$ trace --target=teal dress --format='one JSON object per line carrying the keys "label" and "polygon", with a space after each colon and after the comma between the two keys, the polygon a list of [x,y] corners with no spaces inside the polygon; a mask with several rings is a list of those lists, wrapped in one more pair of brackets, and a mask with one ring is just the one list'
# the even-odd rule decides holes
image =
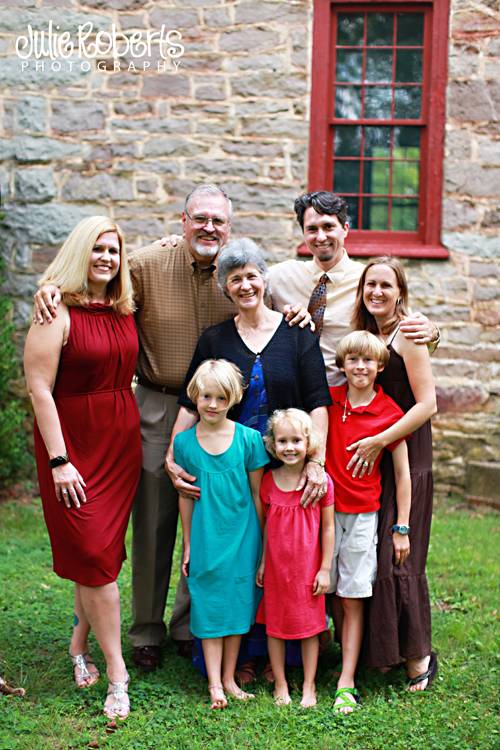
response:
{"label": "teal dress", "polygon": [[187,581],[191,597],[191,633],[198,638],[213,638],[247,633],[254,621],[261,593],[254,582],[261,555],[261,531],[249,483],[247,472],[261,468],[269,462],[260,433],[235,422],[234,436],[230,447],[222,454],[212,455],[203,449],[196,438],[196,426],[176,436],[174,442],[174,461],[196,477],[201,490],[200,499],[194,502],[191,531],[189,575]]}

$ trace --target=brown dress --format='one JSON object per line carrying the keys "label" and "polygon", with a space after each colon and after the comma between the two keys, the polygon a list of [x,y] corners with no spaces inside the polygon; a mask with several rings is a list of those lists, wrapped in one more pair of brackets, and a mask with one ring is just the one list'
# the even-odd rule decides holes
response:
{"label": "brown dress", "polygon": [[[402,567],[394,566],[391,527],[397,520],[394,474],[391,456],[387,451],[382,459],[381,468],[383,483],[378,528],[378,569],[372,597],[368,602],[364,650],[364,661],[370,667],[386,667],[398,664],[407,659],[422,658],[431,652],[431,621],[428,585],[425,571],[431,526],[433,494],[431,424],[428,420],[408,439],[408,445],[412,490],[410,521],[410,555]],[[387,394],[406,412],[415,404],[403,358],[389,345],[390,361],[377,380]]]}

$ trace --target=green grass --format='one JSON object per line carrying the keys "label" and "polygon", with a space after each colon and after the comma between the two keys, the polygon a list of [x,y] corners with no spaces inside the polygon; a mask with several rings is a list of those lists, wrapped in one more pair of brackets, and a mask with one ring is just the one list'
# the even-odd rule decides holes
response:
{"label": "green grass", "polygon": [[[121,575],[125,655],[131,675],[130,692],[133,714],[115,733],[107,736],[101,711],[106,687],[105,680],[86,692],[73,687],[67,649],[72,623],[71,584],[57,578],[51,571],[50,548],[39,503],[9,504],[0,505],[0,673],[28,690],[26,699],[0,696],[0,750],[65,750],[91,747],[137,750],[189,749],[198,750],[265,749],[282,750],[414,750],[426,748],[472,750],[499,748],[497,666],[498,570],[494,536],[499,516],[440,510],[434,520],[429,568],[433,607],[434,644],[439,652],[440,671],[431,691],[417,696],[406,693],[402,669],[385,676],[362,670],[358,678],[363,701],[361,709],[349,717],[333,716],[331,706],[333,675],[340,657],[336,645],[323,657],[318,674],[319,707],[311,711],[300,710],[297,699],[291,707],[278,709],[273,705],[268,687],[260,682],[256,684],[257,700],[245,705],[232,703],[226,712],[209,712],[204,680],[167,644],[163,668],[153,675],[140,676],[132,666],[131,651],[125,635],[129,624],[130,565],[127,561]],[[300,670],[290,676],[296,699],[300,682]],[[97,647],[92,648],[102,671],[104,667]]]}

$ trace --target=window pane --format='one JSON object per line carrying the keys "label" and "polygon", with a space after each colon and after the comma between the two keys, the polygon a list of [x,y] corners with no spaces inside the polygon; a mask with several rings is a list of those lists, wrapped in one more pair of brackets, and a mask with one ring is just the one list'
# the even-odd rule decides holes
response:
{"label": "window pane", "polygon": [[367,50],[366,57],[366,75],[365,80],[372,82],[392,82],[392,50]]}
{"label": "window pane", "polygon": [[365,111],[364,115],[366,118],[383,119],[390,118],[391,114],[391,101],[392,95],[391,88],[387,87],[367,87],[365,91]]}
{"label": "window pane", "polygon": [[394,148],[393,155],[395,159],[420,159],[420,128],[412,126],[394,127]]}
{"label": "window pane", "polygon": [[420,82],[422,79],[422,50],[398,50],[396,58],[396,73],[395,80],[399,82]]}
{"label": "window pane", "polygon": [[419,166],[418,162],[401,162],[393,162],[393,172],[392,193],[397,194],[415,195],[418,194],[419,176]]}
{"label": "window pane", "polygon": [[418,219],[418,205],[415,200],[401,199],[393,199],[391,229],[395,231],[416,231]]}
{"label": "window pane", "polygon": [[362,52],[346,50],[337,50],[336,71],[337,81],[356,82],[361,82],[362,72]]}
{"label": "window pane", "polygon": [[360,162],[356,160],[354,161],[344,161],[334,160],[334,192],[343,193],[359,193],[359,174]]}
{"label": "window pane", "polygon": [[423,45],[424,17],[424,13],[399,13],[397,16],[397,45]]}
{"label": "window pane", "polygon": [[391,129],[388,127],[365,127],[365,147],[364,152],[365,156],[379,157],[390,156],[390,139]]}
{"label": "window pane", "polygon": [[360,155],[361,145],[361,127],[357,126],[339,126],[335,128],[334,141],[334,156],[353,156]]}
{"label": "window pane", "polygon": [[361,89],[358,87],[336,86],[336,100],[335,113],[336,117],[354,120],[359,119],[361,115]]}
{"label": "window pane", "polygon": [[363,229],[378,230],[386,230],[388,227],[388,199],[375,198],[365,197],[363,204]]}
{"label": "window pane", "polygon": [[389,193],[389,180],[390,162],[386,161],[377,161],[375,162],[365,161],[364,166],[364,187],[363,189],[365,193],[383,194],[386,195]]}
{"label": "window pane", "polygon": [[420,117],[421,105],[421,87],[402,87],[395,90],[395,117],[400,118],[415,119]]}
{"label": "window pane", "polygon": [[369,12],[367,18],[367,43],[369,46],[376,45],[388,45],[392,46],[393,42],[393,23],[394,15],[391,13],[373,13]]}
{"label": "window pane", "polygon": [[363,39],[363,33],[364,19],[363,14],[338,14],[337,41],[338,45],[361,46]]}
{"label": "window pane", "polygon": [[358,221],[359,199],[352,197],[346,197],[345,199],[348,205],[348,218],[349,224],[351,229],[357,229],[359,225]]}

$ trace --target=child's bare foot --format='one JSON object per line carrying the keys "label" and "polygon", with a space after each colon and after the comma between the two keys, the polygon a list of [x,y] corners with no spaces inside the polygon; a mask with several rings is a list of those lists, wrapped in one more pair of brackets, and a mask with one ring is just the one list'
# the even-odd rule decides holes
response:
{"label": "child's bare foot", "polygon": [[244,701],[255,698],[254,694],[243,691],[237,684],[233,676],[231,679],[225,680],[223,679],[224,690],[235,699]]}
{"label": "child's bare foot", "polygon": [[223,709],[227,707],[227,700],[224,691],[223,686],[218,684],[213,684],[208,686],[211,702],[211,709],[214,710]]}
{"label": "child's bare foot", "polygon": [[303,683],[303,693],[302,698],[300,704],[303,708],[310,708],[316,706],[317,702],[315,684],[313,683]]}
{"label": "child's bare foot", "polygon": [[275,688],[273,693],[275,705],[280,706],[288,705],[292,702],[288,690],[288,686],[286,682],[279,684],[275,682]]}

